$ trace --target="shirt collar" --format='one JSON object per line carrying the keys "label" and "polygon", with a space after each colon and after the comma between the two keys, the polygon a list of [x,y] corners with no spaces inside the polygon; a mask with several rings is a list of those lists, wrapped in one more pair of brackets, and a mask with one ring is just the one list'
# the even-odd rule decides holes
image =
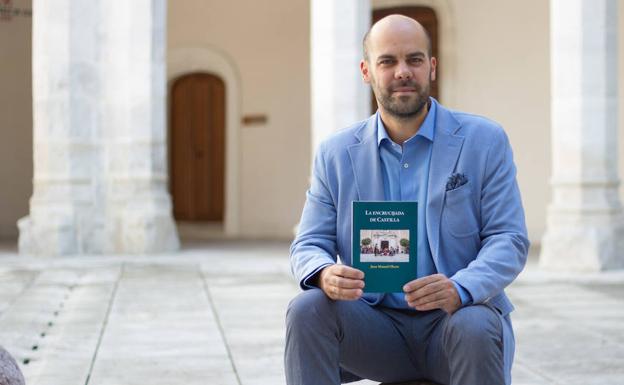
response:
{"label": "shirt collar", "polygon": [[[432,100],[429,105],[429,110],[425,119],[418,130],[417,134],[407,140],[406,142],[409,141],[416,136],[422,136],[432,142],[434,141],[435,124],[436,112],[437,108],[435,103]],[[381,118],[379,112],[377,112],[377,133],[378,145],[379,147],[384,139],[392,143],[392,141],[387,132]]]}

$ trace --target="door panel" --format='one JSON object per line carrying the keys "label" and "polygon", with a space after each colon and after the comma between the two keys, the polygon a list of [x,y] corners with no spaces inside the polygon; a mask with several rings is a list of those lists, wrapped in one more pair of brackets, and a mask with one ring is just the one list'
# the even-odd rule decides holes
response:
{"label": "door panel", "polygon": [[181,76],[173,84],[171,98],[171,128],[170,132],[171,144],[171,188],[175,218],[179,220],[212,221],[222,221],[224,214],[225,124],[225,86],[221,79],[211,74],[198,73]]}

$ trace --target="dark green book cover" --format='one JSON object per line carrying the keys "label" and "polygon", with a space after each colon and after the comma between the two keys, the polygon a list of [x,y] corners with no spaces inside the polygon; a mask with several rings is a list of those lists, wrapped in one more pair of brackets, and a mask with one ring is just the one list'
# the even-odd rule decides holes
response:
{"label": "dark green book cover", "polygon": [[354,201],[352,205],[352,266],[363,271],[365,275],[365,285],[364,292],[375,293],[383,293],[402,292],[403,285],[417,277],[417,217],[418,213],[417,202],[382,201],[384,202]]}

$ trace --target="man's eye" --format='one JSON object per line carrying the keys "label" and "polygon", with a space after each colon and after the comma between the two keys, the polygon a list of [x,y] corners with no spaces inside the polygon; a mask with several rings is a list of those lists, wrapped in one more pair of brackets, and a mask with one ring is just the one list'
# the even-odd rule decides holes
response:
{"label": "man's eye", "polygon": [[415,64],[419,64],[423,63],[423,59],[421,58],[414,58],[410,60],[412,61],[411,62]]}
{"label": "man's eye", "polygon": [[384,59],[380,61],[379,60],[379,64],[384,65],[388,65],[392,63],[392,60],[390,59]]}

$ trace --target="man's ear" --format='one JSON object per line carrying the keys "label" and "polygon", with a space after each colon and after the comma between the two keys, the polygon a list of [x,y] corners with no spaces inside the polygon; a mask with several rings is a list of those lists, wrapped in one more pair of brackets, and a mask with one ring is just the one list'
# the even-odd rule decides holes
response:
{"label": "man's ear", "polygon": [[436,76],[437,60],[435,57],[431,57],[430,61],[431,69],[431,73],[430,78],[431,76],[431,81],[435,81],[436,80]]}
{"label": "man's ear", "polygon": [[360,64],[360,68],[362,76],[362,77],[365,83],[370,84],[370,75],[368,63],[366,60],[361,60]]}

